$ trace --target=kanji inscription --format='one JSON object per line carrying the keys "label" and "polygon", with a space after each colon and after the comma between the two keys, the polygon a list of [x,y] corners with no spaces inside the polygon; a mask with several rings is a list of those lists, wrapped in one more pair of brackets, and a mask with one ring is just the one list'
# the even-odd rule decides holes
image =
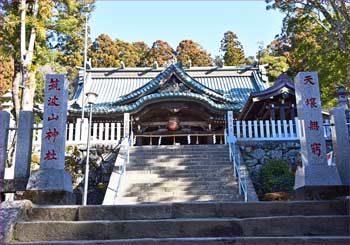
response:
{"label": "kanji inscription", "polygon": [[321,104],[319,86],[318,77],[316,72],[299,72],[295,79],[295,90],[297,106],[297,111],[300,122],[300,141],[302,166],[297,168],[295,175],[295,184],[294,188],[296,189],[307,186],[337,185],[339,182],[339,177],[335,168],[328,167],[326,156],[326,147],[323,129],[323,120],[321,112]]}
{"label": "kanji inscription", "polygon": [[45,94],[44,117],[42,138],[41,161],[41,169],[49,168],[64,169],[64,158],[66,135],[67,100],[67,88],[65,78],[63,75],[46,75]]}

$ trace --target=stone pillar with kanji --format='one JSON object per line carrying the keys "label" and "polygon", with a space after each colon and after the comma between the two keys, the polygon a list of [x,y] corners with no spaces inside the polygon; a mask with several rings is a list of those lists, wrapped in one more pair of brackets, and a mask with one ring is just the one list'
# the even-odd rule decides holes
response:
{"label": "stone pillar with kanji", "polygon": [[328,186],[337,186],[341,184],[339,175],[335,166],[328,166],[326,156],[326,144],[323,132],[323,121],[321,111],[321,104],[319,87],[318,76],[316,72],[299,72],[295,78],[295,88],[297,108],[298,116],[300,120],[300,142],[301,148],[302,166],[297,169],[295,177],[295,189],[306,187],[315,187],[319,189]]}
{"label": "stone pillar with kanji", "polygon": [[46,193],[47,196],[39,195],[40,200],[34,200],[40,203],[51,202],[45,199],[51,199],[52,203],[59,202],[56,204],[66,204],[67,202],[58,199],[66,198],[66,193],[72,193],[72,183],[71,176],[68,172],[64,170],[65,158],[66,129],[67,119],[67,107],[68,95],[67,82],[64,75],[46,75],[43,126],[41,145],[41,151],[40,170],[32,172],[26,190],[43,192],[41,194]]}

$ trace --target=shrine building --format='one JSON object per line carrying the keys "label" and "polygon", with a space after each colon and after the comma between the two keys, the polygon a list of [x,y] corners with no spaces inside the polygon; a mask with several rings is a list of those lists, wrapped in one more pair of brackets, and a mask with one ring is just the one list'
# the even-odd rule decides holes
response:
{"label": "shrine building", "polygon": [[[93,107],[93,122],[101,122],[122,123],[124,113],[130,113],[131,123],[131,130],[136,140],[136,145],[151,144],[189,144],[193,143],[206,144],[222,142],[224,138],[225,118],[228,111],[233,111],[235,119],[244,120],[267,119],[284,119],[294,117],[294,108],[295,100],[293,83],[284,76],[279,79],[274,86],[270,87],[267,80],[258,67],[251,66],[233,67],[228,66],[218,67],[183,67],[177,64],[171,64],[165,68],[95,68],[88,70],[88,78],[86,82],[84,91],[98,94],[97,100]],[[80,82],[70,103],[68,121],[75,122],[81,115],[82,105],[83,83]]]}

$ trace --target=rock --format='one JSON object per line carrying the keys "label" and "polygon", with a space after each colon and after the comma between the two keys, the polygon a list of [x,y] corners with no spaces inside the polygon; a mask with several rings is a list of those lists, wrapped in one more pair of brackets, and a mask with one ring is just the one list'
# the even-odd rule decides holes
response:
{"label": "rock", "polygon": [[285,153],[286,157],[292,157],[293,156],[294,157],[300,153],[300,150],[294,149],[289,150],[287,153],[286,151],[286,155]]}
{"label": "rock", "polygon": [[270,158],[273,159],[282,159],[282,151],[280,150],[271,150],[269,153]]}
{"label": "rock", "polygon": [[265,151],[262,149],[257,149],[253,151],[253,156],[254,158],[260,160],[258,159],[262,159],[265,155]]}
{"label": "rock", "polygon": [[252,147],[250,146],[248,148],[247,146],[245,150],[248,154],[249,153],[252,151]]}
{"label": "rock", "polygon": [[257,159],[249,159],[251,160],[246,160],[244,161],[246,165],[251,166],[256,165],[258,163]]}
{"label": "rock", "polygon": [[293,199],[293,195],[291,193],[283,192],[275,192],[271,193],[266,193],[263,198],[263,201],[286,201],[291,200]]}
{"label": "rock", "polygon": [[12,237],[9,237],[11,233],[11,229],[12,225],[21,215],[26,213],[26,211],[31,209],[32,208],[32,204],[30,201],[26,200],[23,200],[19,201],[6,201],[1,203],[0,213],[1,217],[2,228],[0,231],[0,238],[1,242],[8,243],[11,238]]}

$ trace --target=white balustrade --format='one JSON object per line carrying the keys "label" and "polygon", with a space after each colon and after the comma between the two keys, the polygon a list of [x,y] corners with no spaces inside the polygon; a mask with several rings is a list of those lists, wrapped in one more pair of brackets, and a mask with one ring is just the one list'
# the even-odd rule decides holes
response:
{"label": "white balustrade", "polygon": [[[235,121],[233,122],[234,130],[234,136],[239,140],[253,140],[257,141],[276,140],[298,140],[300,133],[300,122],[298,118],[293,119],[295,120],[273,120]],[[91,140],[92,144],[102,143],[115,144],[120,141],[122,133],[122,123],[93,123],[92,128]],[[81,126],[80,119],[75,123],[68,123],[67,128],[67,145],[86,144],[80,132]],[[33,127],[33,145],[41,145],[42,125],[36,123]],[[328,121],[325,121],[323,130],[324,130],[326,139],[330,139],[330,134],[331,126]],[[213,135],[213,141],[218,144],[222,140],[221,136]],[[197,143],[197,136],[194,141]]]}

